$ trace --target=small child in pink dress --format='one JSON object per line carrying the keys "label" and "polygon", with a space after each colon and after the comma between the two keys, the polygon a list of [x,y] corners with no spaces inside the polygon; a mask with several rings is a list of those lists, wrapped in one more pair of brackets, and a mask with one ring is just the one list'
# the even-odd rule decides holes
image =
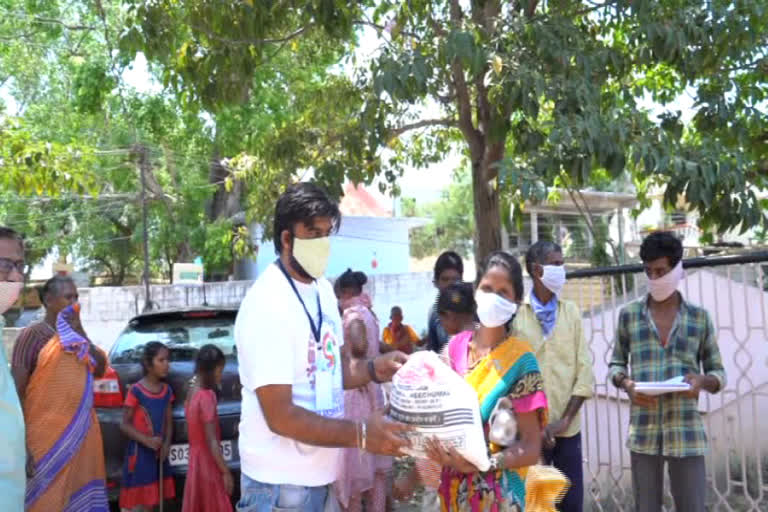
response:
{"label": "small child in pink dress", "polygon": [[196,362],[196,379],[189,391],[185,405],[185,414],[188,426],[188,437],[190,448],[189,469],[185,486],[182,512],[232,512],[233,508],[230,499],[234,486],[233,476],[222,456],[220,448],[221,436],[215,389],[220,385],[226,360],[222,351],[216,345],[206,345],[199,350]]}

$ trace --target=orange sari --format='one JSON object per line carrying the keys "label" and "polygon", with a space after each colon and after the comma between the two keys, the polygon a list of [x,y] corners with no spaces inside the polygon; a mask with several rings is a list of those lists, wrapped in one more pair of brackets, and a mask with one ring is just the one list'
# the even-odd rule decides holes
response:
{"label": "orange sari", "polygon": [[28,386],[23,405],[27,427],[27,445],[34,462],[34,474],[27,484],[26,499],[26,511],[31,512],[61,511],[66,512],[95,512],[108,511],[105,481],[105,467],[100,427],[93,405],[93,365],[87,354],[77,353],[82,346],[82,339],[73,344],[67,333],[59,329],[60,334],[51,339],[40,353],[37,366]]}

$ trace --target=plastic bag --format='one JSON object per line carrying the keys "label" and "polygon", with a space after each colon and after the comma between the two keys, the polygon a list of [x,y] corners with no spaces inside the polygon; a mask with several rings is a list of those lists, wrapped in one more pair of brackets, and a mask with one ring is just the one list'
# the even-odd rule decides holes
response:
{"label": "plastic bag", "polygon": [[468,461],[482,471],[487,471],[490,466],[476,392],[466,381],[440,359],[435,353],[428,351],[413,353],[406,364],[395,374],[390,399],[390,416],[394,420],[416,427],[410,435],[411,446],[408,454],[414,457],[425,458],[424,443],[429,438],[436,437],[445,445],[451,445]]}
{"label": "plastic bag", "polygon": [[526,493],[526,512],[557,512],[556,506],[563,498],[568,490],[570,483],[566,476],[560,471],[552,466],[538,465],[534,465],[528,469],[525,483]]}

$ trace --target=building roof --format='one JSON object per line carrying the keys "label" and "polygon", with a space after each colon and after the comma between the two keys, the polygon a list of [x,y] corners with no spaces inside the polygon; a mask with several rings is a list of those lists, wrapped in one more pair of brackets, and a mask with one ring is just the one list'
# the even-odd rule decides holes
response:
{"label": "building roof", "polygon": [[[623,208],[634,208],[639,202],[637,196],[632,194],[582,190],[580,193],[589,206],[589,210],[594,214],[605,214]],[[547,201],[539,203],[534,203],[529,201],[525,203],[524,211],[528,213],[534,212],[548,214],[569,214],[578,215],[581,213],[578,206],[574,203],[567,191],[560,190],[560,199],[557,203]]]}

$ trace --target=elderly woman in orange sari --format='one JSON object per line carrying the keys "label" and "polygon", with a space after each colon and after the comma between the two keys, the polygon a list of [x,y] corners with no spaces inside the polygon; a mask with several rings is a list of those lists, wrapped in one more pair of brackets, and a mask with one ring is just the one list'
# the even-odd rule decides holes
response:
{"label": "elderly woman in orange sari", "polygon": [[27,484],[25,507],[28,512],[58,511],[67,512],[105,512],[109,511],[105,482],[105,468],[100,428],[93,406],[93,379],[103,375],[106,363],[105,354],[87,339],[80,322],[79,304],[66,307],[59,315],[57,322],[57,333],[40,352],[36,369],[29,382],[23,401],[23,406],[27,427],[27,445],[32,465],[32,473]]}

